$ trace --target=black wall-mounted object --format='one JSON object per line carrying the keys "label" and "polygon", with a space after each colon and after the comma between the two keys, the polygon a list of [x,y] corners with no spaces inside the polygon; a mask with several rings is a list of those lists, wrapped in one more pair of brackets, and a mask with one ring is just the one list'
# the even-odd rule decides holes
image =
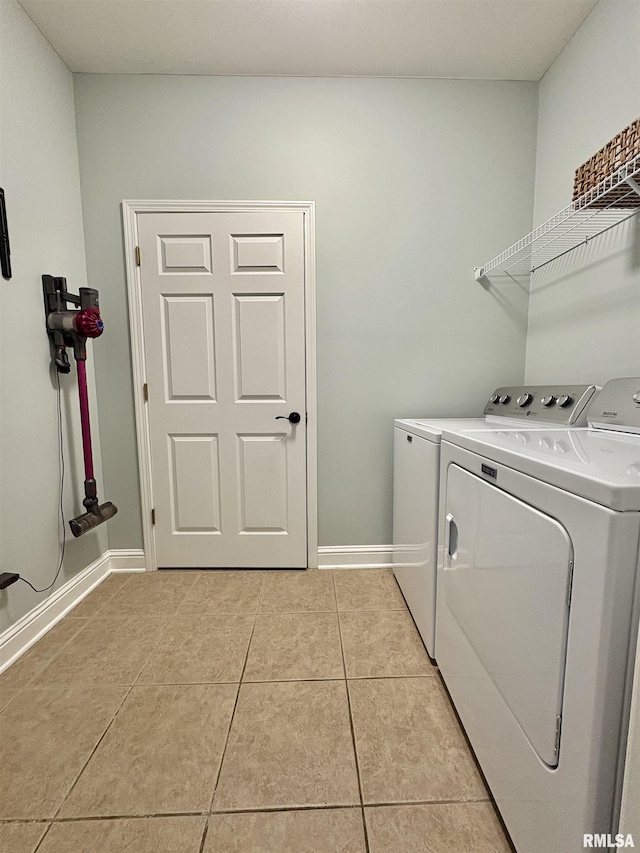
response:
{"label": "black wall-mounted object", "polygon": [[0,187],[0,265],[3,278],[9,280],[12,276],[10,256],[10,249],[6,209],[4,190]]}
{"label": "black wall-mounted object", "polygon": [[[66,278],[44,274],[42,278],[44,295],[47,333],[53,343],[55,367],[59,373],[70,373],[70,366],[66,351],[67,344],[73,346],[74,356],[77,365],[81,428],[85,473],[84,489],[85,495],[83,502],[86,512],[68,521],[74,537],[78,537],[113,517],[117,512],[117,508],[112,502],[98,503],[97,488],[94,472],[89,412],[89,405],[86,368],[86,339],[99,337],[103,331],[103,323],[100,315],[98,290],[91,288],[79,288],[79,295],[68,292]],[[68,308],[68,303],[77,306],[77,310]]]}

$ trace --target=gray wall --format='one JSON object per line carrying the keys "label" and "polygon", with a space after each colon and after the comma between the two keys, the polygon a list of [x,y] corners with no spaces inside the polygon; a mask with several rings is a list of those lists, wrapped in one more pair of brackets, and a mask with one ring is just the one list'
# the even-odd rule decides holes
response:
{"label": "gray wall", "polygon": [[321,545],[384,544],[391,542],[392,419],[401,416],[475,415],[493,386],[523,380],[527,307],[527,295],[511,283],[487,291],[474,282],[473,269],[531,229],[538,85],[518,82],[372,79],[225,78],[174,76],[75,75],[75,90],[87,259],[91,284],[100,288],[107,330],[96,364],[107,493],[122,509],[110,525],[110,547],[141,546],[140,518],[120,205],[122,198],[315,200],[317,207],[318,367],[319,409],[319,524]]}
{"label": "gray wall", "polygon": [[[529,382],[604,382],[613,377],[640,374],[640,217],[535,274],[531,291],[527,348],[526,377]],[[540,83],[535,209],[535,224],[547,219],[571,201],[574,169],[640,114],[640,3],[635,0],[601,0]]]}
{"label": "gray wall", "polygon": [[[1,0],[0,51],[0,184],[6,191],[14,275],[10,283],[0,279],[0,363],[2,398],[0,413],[0,571],[17,571],[39,588],[51,582],[57,566],[58,532],[58,438],[55,383],[50,370],[49,340],[45,334],[41,274],[67,275],[71,290],[86,284],[86,276],[75,125],[72,76],[15,0]],[[82,511],[82,460],[75,376],[62,377],[67,472],[64,507],[68,519]],[[104,527],[75,541],[70,533],[64,565],[57,586],[85,567],[107,549],[107,533]],[[20,582],[3,593],[0,599],[0,632],[52,593],[37,594]],[[96,446],[99,440],[97,416],[94,420]],[[101,475],[99,447],[97,446],[97,475]]]}

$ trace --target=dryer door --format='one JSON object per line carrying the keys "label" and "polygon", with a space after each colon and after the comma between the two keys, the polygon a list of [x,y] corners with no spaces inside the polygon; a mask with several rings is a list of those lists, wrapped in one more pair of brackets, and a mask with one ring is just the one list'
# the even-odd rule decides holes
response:
{"label": "dryer door", "polygon": [[448,468],[446,505],[447,521],[443,578],[446,603],[485,669],[541,760],[551,767],[557,766],[559,747],[557,732],[562,705],[569,609],[569,587],[573,550],[568,532],[556,520],[452,463]]}

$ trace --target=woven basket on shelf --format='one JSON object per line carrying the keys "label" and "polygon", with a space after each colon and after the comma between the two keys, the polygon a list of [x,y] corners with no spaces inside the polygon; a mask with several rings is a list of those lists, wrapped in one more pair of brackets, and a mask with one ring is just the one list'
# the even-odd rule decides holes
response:
{"label": "woven basket on shelf", "polygon": [[[638,118],[616,136],[577,169],[575,174],[573,198],[574,202],[622,166],[640,154],[640,118]],[[589,206],[598,207],[633,208],[638,206],[638,196],[632,192],[628,186],[624,185],[606,193],[596,201],[592,202]]]}

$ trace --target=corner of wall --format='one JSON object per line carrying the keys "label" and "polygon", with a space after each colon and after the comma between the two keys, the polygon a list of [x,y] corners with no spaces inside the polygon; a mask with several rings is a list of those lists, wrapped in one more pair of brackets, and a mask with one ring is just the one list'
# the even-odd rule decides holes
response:
{"label": "corner of wall", "polygon": [[[41,277],[44,273],[66,276],[72,293],[85,284],[87,272],[82,221],[75,114],[71,73],[16,0],[2,0],[0,122],[3,185],[6,195],[12,254],[13,277],[10,287],[0,288],[0,366],[3,398],[19,405],[4,405],[0,411],[0,455],[2,459],[0,514],[3,536],[0,542],[2,564],[13,568],[39,588],[46,588],[54,577],[58,563],[61,526],[59,511],[60,469],[58,443],[57,386],[44,324]],[[108,549],[108,537],[104,526],[76,540],[66,526],[67,544],[62,571],[52,589],[39,594],[20,583],[5,592],[0,603],[0,630],[11,625],[42,603]],[[66,520],[82,509],[82,452],[75,375],[61,377],[61,400],[66,472],[63,506]],[[101,477],[99,431],[95,422],[97,472]],[[95,410],[95,390],[90,369],[91,399]],[[30,332],[25,344],[25,329]]]}

